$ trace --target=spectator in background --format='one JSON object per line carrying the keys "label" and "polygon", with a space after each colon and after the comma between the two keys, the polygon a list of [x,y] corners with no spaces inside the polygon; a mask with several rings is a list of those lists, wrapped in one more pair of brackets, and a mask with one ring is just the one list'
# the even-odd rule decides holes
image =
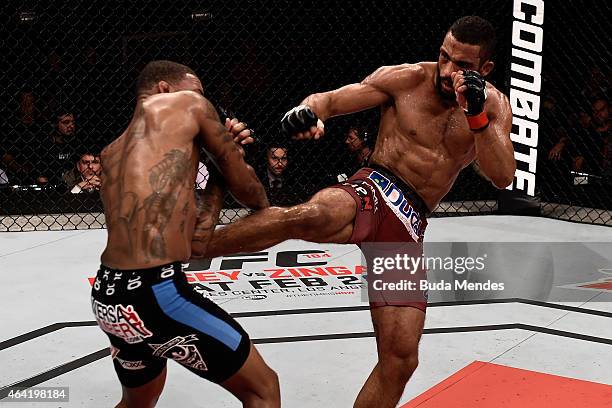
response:
{"label": "spectator in background", "polygon": [[338,182],[342,182],[346,180],[351,176],[359,169],[367,166],[372,150],[369,145],[371,137],[371,134],[364,128],[356,126],[351,126],[347,131],[344,142],[348,150],[353,157],[353,162],[346,167],[344,173],[338,175]]}
{"label": "spectator in background", "polygon": [[57,122],[56,120],[55,132],[51,136],[54,140],[60,143],[67,139],[72,138],[76,130],[76,126],[74,114],[68,111],[64,110],[60,110],[56,116]]}
{"label": "spectator in background", "polygon": [[576,138],[573,142],[576,152],[574,159],[574,170],[586,172],[599,175],[603,174],[606,163],[607,144],[610,137],[609,108],[608,102],[605,98],[600,96],[595,98],[591,104],[592,110],[590,120],[585,132],[579,134],[580,138]]}
{"label": "spectator in background", "polygon": [[[583,129],[580,125],[577,109],[584,113],[589,108],[585,103],[575,105],[567,109],[558,105],[556,97],[548,93],[541,100],[539,145],[547,154],[538,155],[541,161],[538,165],[545,178],[557,180],[554,184],[550,183],[540,183],[538,189],[544,200],[557,202],[562,199],[565,190],[573,187],[573,180],[571,173],[573,166],[572,152],[573,148],[570,136],[575,137],[576,133]],[[480,174],[476,164],[472,167]],[[591,117],[585,114],[587,118]]]}
{"label": "spectator in background", "polygon": [[269,199],[271,205],[282,206],[287,206],[297,204],[301,199],[300,195],[290,177],[288,177],[286,171],[289,163],[287,147],[276,145],[271,145],[266,152],[266,168],[264,174],[260,177]]}
{"label": "spectator in background", "polygon": [[[578,114],[571,115],[569,128],[569,132],[573,134],[575,139],[578,140],[582,139],[584,134],[586,133],[591,125],[591,116],[582,109]],[[557,161],[561,160],[561,156],[569,149],[565,149],[569,146],[571,139],[567,129],[562,126],[554,127],[555,133],[559,138],[557,142],[548,153],[548,157],[550,160]]]}
{"label": "spectator in background", "polygon": [[55,116],[55,122],[54,129],[45,143],[40,143],[40,149],[37,155],[37,171],[36,180],[38,184],[46,185],[44,184],[58,185],[61,183],[63,175],[67,170],[71,170],[75,161],[75,152],[78,148],[75,138],[76,127],[75,116],[71,111],[60,109]]}
{"label": "spectator in background", "polygon": [[350,152],[354,155],[355,161],[359,168],[366,166],[373,150],[368,145],[370,137],[369,132],[365,128],[355,127],[350,127],[346,135],[345,143]]}
{"label": "spectator in background", "polygon": [[38,109],[37,109],[35,96],[33,90],[30,88],[24,88],[18,95],[19,104],[18,117],[20,125],[29,130],[30,129],[37,125],[36,119],[38,115]]}
{"label": "spectator in background", "polygon": [[100,177],[102,169],[99,154],[91,152],[84,152],[80,157],[76,164],[75,169],[65,174],[64,178],[70,188],[71,193],[76,194],[84,192],[88,192],[99,191],[101,183]]}
{"label": "spectator in background", "polygon": [[557,161],[562,157],[563,152],[567,150],[572,159],[572,167],[574,171],[586,172],[599,175],[608,170],[610,158],[608,156],[610,151],[609,147],[610,135],[609,105],[606,99],[600,96],[595,98],[591,104],[591,113],[590,115],[585,112],[579,112],[577,116],[576,124],[573,125],[568,133],[561,132],[559,140],[549,153],[549,159]]}

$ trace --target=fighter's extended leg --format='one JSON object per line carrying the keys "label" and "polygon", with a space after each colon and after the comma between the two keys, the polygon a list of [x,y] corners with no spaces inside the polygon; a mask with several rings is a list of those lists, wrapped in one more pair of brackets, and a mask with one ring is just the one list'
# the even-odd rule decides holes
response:
{"label": "fighter's extended leg", "polygon": [[360,392],[354,405],[355,408],[392,408],[396,406],[409,379],[418,365],[418,345],[423,329],[425,313],[419,309],[403,306],[385,306],[381,307],[372,307],[371,313],[376,335],[378,354],[378,362]]}
{"label": "fighter's extended leg", "polygon": [[195,256],[215,257],[228,254],[242,252],[254,252],[262,250],[289,239],[299,239],[315,242],[327,242],[344,243],[351,237],[356,210],[356,205],[354,200],[348,192],[337,188],[327,188],[314,195],[310,201],[296,206],[286,208],[278,207],[271,207],[257,212],[223,228],[216,230],[206,249],[193,248]]}

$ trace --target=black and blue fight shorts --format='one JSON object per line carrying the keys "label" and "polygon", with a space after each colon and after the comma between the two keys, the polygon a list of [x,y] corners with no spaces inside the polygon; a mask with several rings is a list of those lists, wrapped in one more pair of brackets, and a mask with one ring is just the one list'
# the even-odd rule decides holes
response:
{"label": "black and blue fight shorts", "polygon": [[136,387],[144,385],[158,376],[166,366],[167,360],[172,359],[197,375],[216,383],[221,383],[237,372],[245,362],[250,352],[250,340],[243,328],[226,312],[213,302],[194,291],[188,283],[180,262],[147,269],[131,270],[119,270],[101,266],[94,281],[91,296],[92,309],[99,327],[108,335],[111,345],[111,357],[120,382],[127,387]]}

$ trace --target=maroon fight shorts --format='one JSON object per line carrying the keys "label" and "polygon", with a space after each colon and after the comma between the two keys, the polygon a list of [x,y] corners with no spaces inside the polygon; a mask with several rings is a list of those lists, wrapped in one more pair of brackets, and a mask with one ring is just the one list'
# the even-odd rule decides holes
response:
{"label": "maroon fight shorts", "polygon": [[[375,259],[406,257],[412,258],[423,257],[423,238],[427,223],[426,216],[430,212],[422,198],[410,187],[391,172],[379,166],[372,166],[361,169],[345,182],[332,186],[347,191],[355,200],[357,207],[352,236],[348,242],[360,245],[368,263],[368,293],[371,306],[409,306],[425,311],[427,300],[427,291],[419,289],[421,280],[427,281],[426,269],[422,267],[408,270],[391,267],[377,275],[372,272]],[[381,287],[381,282],[373,283],[375,278],[379,278],[388,283],[395,284],[390,291]]]}

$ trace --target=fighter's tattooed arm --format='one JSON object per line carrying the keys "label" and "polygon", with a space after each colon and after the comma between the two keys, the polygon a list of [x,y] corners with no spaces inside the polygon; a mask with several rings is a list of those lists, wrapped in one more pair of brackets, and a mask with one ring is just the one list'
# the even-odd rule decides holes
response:
{"label": "fighter's tattooed arm", "polygon": [[228,189],[238,201],[253,209],[261,209],[269,206],[265,191],[261,183],[255,174],[254,169],[245,162],[241,149],[237,146],[228,130],[221,124],[215,108],[209,101],[202,97],[202,102],[196,114],[200,129],[199,141],[223,176]]}

